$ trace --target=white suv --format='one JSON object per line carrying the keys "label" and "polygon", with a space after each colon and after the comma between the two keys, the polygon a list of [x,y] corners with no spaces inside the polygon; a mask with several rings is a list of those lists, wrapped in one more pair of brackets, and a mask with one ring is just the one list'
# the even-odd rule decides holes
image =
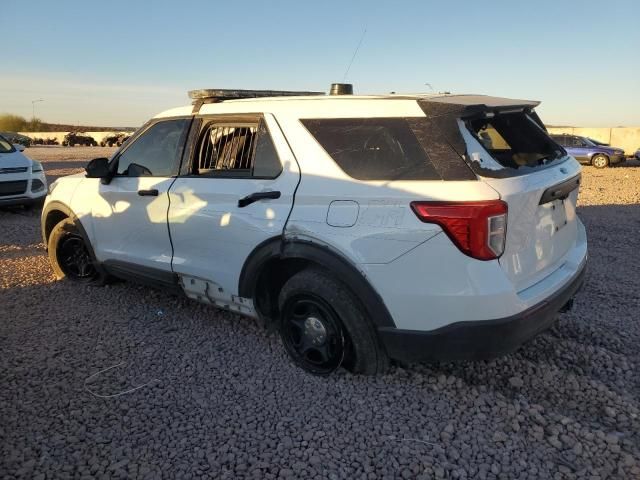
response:
{"label": "white suv", "polygon": [[42,204],[47,192],[47,183],[44,171],[41,163],[31,159],[23,154],[24,146],[11,144],[6,138],[0,135],[0,207],[7,206],[21,205],[28,208],[36,204]]}
{"label": "white suv", "polygon": [[470,95],[403,96],[305,95],[278,91],[192,91],[193,105],[163,112],[146,124],[111,158],[90,161],[86,173],[58,179],[52,186],[42,214],[42,231],[55,274],[78,281],[103,282],[109,277],[134,280],[180,292],[196,300],[257,318],[279,329],[285,349],[298,365],[315,374],[328,374],[340,366],[367,374],[384,371],[389,358],[405,361],[481,359],[508,353],[554,322],[557,312],[569,306],[584,277],[587,252],[585,229],[575,213],[581,166],[549,137],[534,110],[536,102]]}

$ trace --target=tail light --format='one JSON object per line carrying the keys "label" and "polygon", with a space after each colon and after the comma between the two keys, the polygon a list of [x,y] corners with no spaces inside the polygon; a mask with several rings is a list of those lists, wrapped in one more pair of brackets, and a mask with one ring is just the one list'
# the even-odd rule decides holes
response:
{"label": "tail light", "polygon": [[417,201],[411,203],[411,208],[420,220],[426,223],[434,223],[439,225],[459,249],[467,255],[480,260],[489,260],[499,258],[504,251],[506,238],[507,210],[507,204],[499,199],[489,201],[465,202],[425,202]]}

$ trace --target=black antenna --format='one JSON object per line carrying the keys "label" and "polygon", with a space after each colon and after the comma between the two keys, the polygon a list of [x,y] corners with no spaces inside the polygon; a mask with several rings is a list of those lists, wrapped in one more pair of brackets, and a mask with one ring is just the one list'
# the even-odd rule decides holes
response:
{"label": "black antenna", "polygon": [[367,27],[365,24],[365,27],[356,48],[350,61],[343,77],[343,83],[345,82],[348,74],[355,58],[357,54],[364,39],[365,35],[367,31]]}

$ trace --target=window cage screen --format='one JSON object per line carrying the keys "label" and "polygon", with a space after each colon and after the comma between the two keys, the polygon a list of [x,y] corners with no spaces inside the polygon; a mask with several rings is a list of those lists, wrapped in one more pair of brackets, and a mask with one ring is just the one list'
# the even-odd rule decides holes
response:
{"label": "window cage screen", "polygon": [[253,168],[257,136],[257,125],[224,125],[213,123],[206,126],[203,132],[198,154],[198,174],[204,174],[225,171],[240,171],[250,172]]}

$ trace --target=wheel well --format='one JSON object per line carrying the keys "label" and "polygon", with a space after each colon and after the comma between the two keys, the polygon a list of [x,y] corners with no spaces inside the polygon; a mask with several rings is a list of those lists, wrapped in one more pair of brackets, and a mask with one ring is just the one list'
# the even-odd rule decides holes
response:
{"label": "wheel well", "polygon": [[312,266],[318,266],[318,264],[310,260],[298,258],[283,258],[278,257],[268,260],[262,267],[255,283],[255,288],[254,305],[263,318],[270,322],[278,318],[278,297],[281,290],[287,280],[297,273],[306,268]]}
{"label": "wheel well", "polygon": [[45,242],[48,242],[49,237],[54,227],[60,222],[69,216],[63,212],[59,210],[53,210],[48,213],[46,218],[44,228],[45,226],[45,239],[44,237]]}
{"label": "wheel well", "polygon": [[375,328],[396,326],[383,300],[361,271],[337,253],[324,246],[305,241],[292,241],[282,244],[280,238],[274,238],[263,243],[254,250],[245,263],[240,276],[238,290],[240,296],[253,299],[256,310],[267,323],[278,318],[278,295],[287,280],[304,268],[317,267],[324,269],[334,275],[360,299]]}

